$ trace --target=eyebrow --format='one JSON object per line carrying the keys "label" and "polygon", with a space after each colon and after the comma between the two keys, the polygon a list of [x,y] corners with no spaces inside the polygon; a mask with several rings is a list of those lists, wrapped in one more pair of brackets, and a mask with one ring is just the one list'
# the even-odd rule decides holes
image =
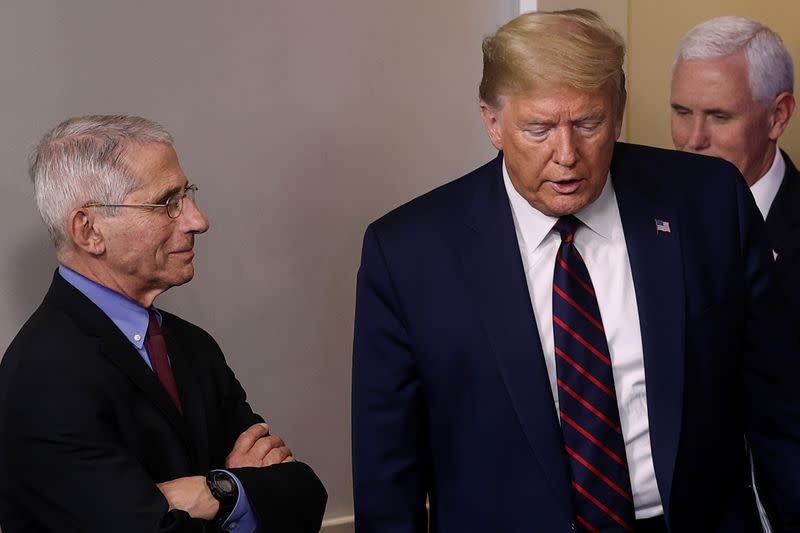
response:
{"label": "eyebrow", "polygon": [[178,193],[184,190],[188,185],[188,181],[181,186],[175,186],[161,192],[160,194],[156,195],[155,203],[162,203],[166,202],[169,198]]}
{"label": "eyebrow", "polygon": [[734,115],[735,113],[731,111],[720,108],[711,108],[709,109],[703,109],[702,112],[706,114],[715,114]]}
{"label": "eyebrow", "polygon": [[[601,121],[605,119],[607,115],[604,110],[594,110],[577,117],[569,123],[574,124],[584,122],[597,121]],[[525,126],[533,126],[552,125],[556,123],[552,120],[541,118],[534,118],[521,122]]]}
{"label": "eyebrow", "polygon": [[592,110],[578,117],[572,121],[573,123],[582,122],[593,121],[598,120],[596,121],[604,120],[607,115],[606,111],[603,109],[595,109],[597,110]]}
{"label": "eyebrow", "polygon": [[[720,108],[708,108],[706,109],[700,109],[699,112],[708,115],[712,114],[716,114],[735,115],[733,111]],[[671,105],[671,109],[678,111],[685,111],[694,112],[694,110],[690,108],[673,102]]]}

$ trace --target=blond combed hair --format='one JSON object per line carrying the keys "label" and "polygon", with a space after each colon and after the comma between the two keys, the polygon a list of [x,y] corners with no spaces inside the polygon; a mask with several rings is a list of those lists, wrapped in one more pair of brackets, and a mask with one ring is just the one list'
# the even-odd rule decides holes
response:
{"label": "blond combed hair", "polygon": [[592,91],[606,86],[611,90],[620,113],[626,97],[623,67],[625,47],[622,37],[592,10],[572,9],[563,11],[525,13],[507,23],[483,41],[483,74],[479,91],[480,101],[494,108],[500,108],[502,97],[529,90],[540,84],[567,85],[578,89]]}

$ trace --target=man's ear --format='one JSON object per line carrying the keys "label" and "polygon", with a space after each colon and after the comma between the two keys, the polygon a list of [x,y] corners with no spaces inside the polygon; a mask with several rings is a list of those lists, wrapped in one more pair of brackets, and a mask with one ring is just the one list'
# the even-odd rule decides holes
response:
{"label": "man's ear", "polygon": [[480,106],[481,115],[486,129],[490,139],[495,148],[499,150],[503,149],[502,131],[500,125],[500,111],[485,102],[481,101]]}
{"label": "man's ear", "polygon": [[105,243],[102,231],[98,226],[95,219],[94,214],[85,208],[77,208],[71,212],[68,218],[67,225],[68,235],[72,241],[75,248],[96,256],[105,253]]}
{"label": "man's ear", "polygon": [[769,127],[769,138],[776,142],[786,128],[792,115],[796,105],[794,97],[791,93],[786,92],[782,92],[774,99],[771,109]]}

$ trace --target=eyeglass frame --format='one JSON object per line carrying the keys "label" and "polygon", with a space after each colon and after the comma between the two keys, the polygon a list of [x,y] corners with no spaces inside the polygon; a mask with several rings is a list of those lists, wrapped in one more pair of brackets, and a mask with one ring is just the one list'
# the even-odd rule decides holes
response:
{"label": "eyeglass frame", "polygon": [[[91,203],[85,205],[82,207],[109,207],[114,208],[118,207],[151,208],[165,208],[167,216],[171,219],[176,219],[182,214],[183,208],[183,202],[187,197],[194,202],[196,193],[199,188],[194,184],[190,184],[184,187],[183,191],[170,196],[163,204],[144,203],[132,204],[113,204]],[[177,203],[177,212],[173,217],[170,213],[169,206],[174,199]]]}

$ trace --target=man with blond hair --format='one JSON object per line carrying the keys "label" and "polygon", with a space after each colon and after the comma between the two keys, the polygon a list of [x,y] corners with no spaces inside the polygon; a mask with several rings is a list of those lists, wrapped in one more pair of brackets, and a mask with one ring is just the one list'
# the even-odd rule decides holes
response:
{"label": "man with blond hair", "polygon": [[480,109],[490,140],[500,152],[495,160],[395,210],[371,224],[366,231],[357,287],[353,372],[353,460],[356,530],[361,533],[531,532],[752,532],[760,528],[743,440],[751,442],[757,477],[778,532],[800,529],[800,350],[780,311],[772,281],[772,258],[758,211],[736,168],[718,159],[619,143],[625,100],[623,39],[591,11],[522,14],[484,40]]}
{"label": "man with blond hair", "polygon": [[209,223],[193,199],[197,187],[189,183],[179,163],[170,134],[159,124],[137,116],[80,116],[61,123],[45,135],[32,155],[31,172],[37,206],[57,249],[59,265],[45,299],[12,342],[0,363],[0,525],[5,533],[43,532],[74,533],[214,532],[219,531],[312,533],[319,530],[327,494],[310,467],[294,460],[288,448],[250,408],[244,392],[213,338],[200,328],[153,305],[164,291],[193,279],[194,238],[208,230]]}
{"label": "man with blond hair", "polygon": [[779,139],[787,127],[796,105],[793,94],[794,72],[792,59],[780,37],[768,27],[750,18],[725,15],[694,26],[683,38],[674,59],[671,88],[671,128],[674,145],[679,150],[724,158],[737,166],[750,189],[767,227],[767,232],[776,261],[776,268],[779,282],[793,308],[795,327],[800,323],[800,278],[797,274],[800,249],[800,174],[788,155],[778,148]]}

